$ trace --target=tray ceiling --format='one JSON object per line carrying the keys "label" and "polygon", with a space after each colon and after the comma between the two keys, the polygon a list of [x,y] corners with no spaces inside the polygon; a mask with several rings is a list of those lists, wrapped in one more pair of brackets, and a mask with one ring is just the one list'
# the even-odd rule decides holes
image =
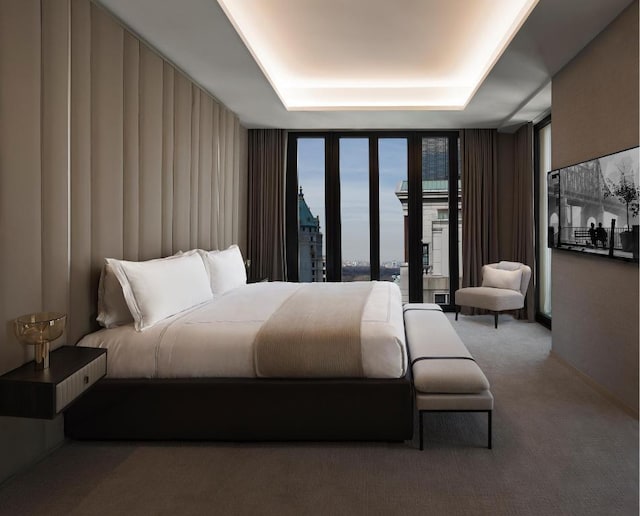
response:
{"label": "tray ceiling", "polygon": [[[241,38],[217,0],[95,0],[237,114],[246,127],[276,127],[292,129],[443,129],[469,127],[494,127],[508,129],[542,116],[551,106],[551,78],[622,11],[632,0],[539,0],[536,6],[534,0],[398,0],[383,2],[379,0],[238,0],[233,3],[250,5],[269,41],[264,48],[282,58],[273,72],[258,54],[264,45],[244,42],[249,36],[241,30]],[[482,29],[493,6],[501,6],[500,11],[510,10],[510,22],[501,22],[510,29],[493,38],[493,51],[483,47]],[[429,106],[423,95],[428,90],[455,89],[456,84],[467,89],[452,100]],[[385,91],[381,101],[364,95],[376,90]],[[334,92],[323,100],[304,94],[325,92]],[[288,88],[299,95],[298,100],[283,93]],[[232,0],[220,0],[228,10]],[[396,76],[404,69],[402,83]],[[281,87],[279,71],[284,70]]]}

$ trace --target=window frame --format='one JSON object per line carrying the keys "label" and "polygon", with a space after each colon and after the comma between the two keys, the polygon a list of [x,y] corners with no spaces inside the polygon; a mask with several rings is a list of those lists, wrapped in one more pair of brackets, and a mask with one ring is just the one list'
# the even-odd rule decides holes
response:
{"label": "window frame", "polygon": [[540,272],[539,267],[541,250],[539,241],[540,233],[540,205],[541,195],[546,196],[546,192],[540,192],[540,160],[539,156],[540,144],[540,130],[552,123],[551,115],[548,115],[534,126],[534,220],[535,264],[533,272],[535,310],[535,318],[537,322],[549,329],[552,329],[552,317],[540,311],[540,280],[539,276]]}
{"label": "window frame", "polygon": [[[449,214],[455,214],[449,217],[450,281],[450,295],[459,287],[458,230],[458,145],[460,134],[458,130],[433,131],[427,130],[338,130],[334,131],[288,131],[285,196],[285,236],[287,276],[288,281],[299,281],[297,197],[298,193],[297,156],[299,138],[319,138],[325,141],[325,209],[326,281],[342,281],[341,231],[340,159],[340,138],[367,138],[369,142],[369,257],[371,280],[380,279],[380,224],[379,201],[379,140],[385,138],[403,138],[407,140],[408,223],[409,302],[421,302],[423,285],[422,276],[423,200],[422,183],[422,137],[449,137]],[[451,312],[455,307],[450,302],[442,308]],[[451,180],[452,173],[456,177]]]}

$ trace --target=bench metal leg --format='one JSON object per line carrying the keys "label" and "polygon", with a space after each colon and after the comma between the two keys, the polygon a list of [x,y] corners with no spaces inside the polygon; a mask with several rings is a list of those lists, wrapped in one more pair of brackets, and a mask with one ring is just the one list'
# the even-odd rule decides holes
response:
{"label": "bench metal leg", "polygon": [[423,448],[423,414],[425,414],[421,411],[419,411],[419,443],[420,449],[422,452]]}
{"label": "bench metal leg", "polygon": [[494,315],[494,319],[495,329],[499,328],[498,327],[498,312],[495,312]]}
{"label": "bench metal leg", "polygon": [[487,411],[488,417],[488,449],[492,449],[492,411]]}

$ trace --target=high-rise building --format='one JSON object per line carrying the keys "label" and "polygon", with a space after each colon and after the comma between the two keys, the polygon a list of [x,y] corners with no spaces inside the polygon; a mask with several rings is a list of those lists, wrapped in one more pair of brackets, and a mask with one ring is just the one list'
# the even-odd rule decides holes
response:
{"label": "high-rise building", "polygon": [[[448,180],[431,179],[422,181],[423,237],[423,301],[430,303],[449,304],[450,281],[449,274],[449,215]],[[396,195],[401,203],[405,220],[405,262],[408,261],[408,251],[406,235],[408,234],[408,181],[401,181],[396,190]],[[408,268],[404,265],[401,269],[401,279],[400,284],[404,301],[408,301]],[[458,242],[462,237],[462,225],[461,200],[459,196],[458,205]],[[461,263],[461,245],[458,249],[459,263]]]}
{"label": "high-rise building", "polygon": [[449,161],[448,138],[444,137],[431,137],[427,138],[423,138],[422,147],[422,181],[431,181],[442,180],[447,181],[449,176]]}
{"label": "high-rise building", "polygon": [[299,282],[322,282],[326,281],[326,270],[323,252],[323,235],[320,229],[320,224],[319,217],[313,215],[304,198],[301,187],[298,196],[298,212],[299,228],[298,233],[299,255]]}

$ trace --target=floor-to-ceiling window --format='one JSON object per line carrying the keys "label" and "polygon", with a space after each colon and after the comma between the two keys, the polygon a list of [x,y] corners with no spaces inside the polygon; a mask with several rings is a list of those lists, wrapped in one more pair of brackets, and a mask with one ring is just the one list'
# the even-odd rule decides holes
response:
{"label": "floor-to-ceiling window", "polygon": [[303,282],[322,282],[326,280],[325,259],[325,241],[324,237],[325,221],[325,140],[321,138],[298,138],[297,144],[298,195],[297,200],[298,226],[298,281]]}
{"label": "floor-to-ceiling window", "polygon": [[341,276],[341,281],[366,281],[372,279],[371,270],[370,243],[370,190],[369,138],[357,137],[339,137],[339,144],[340,211],[341,227],[341,253],[342,257]]}
{"label": "floor-to-ceiling window", "polygon": [[408,299],[408,278],[407,273],[408,249],[406,245],[408,237],[408,229],[406,223],[407,211],[400,198],[402,192],[407,190],[408,174],[408,138],[379,138],[377,151],[378,157],[378,170],[379,228],[380,270],[379,279],[383,281],[393,281],[399,283],[406,299]]}
{"label": "floor-to-ceiling window", "polygon": [[548,327],[551,322],[552,309],[551,300],[551,250],[548,245],[548,227],[550,223],[548,208],[548,195],[547,174],[551,169],[551,119],[547,118],[535,126],[535,174],[536,236],[536,265],[535,269],[536,305],[537,319]]}
{"label": "floor-to-ceiling window", "polygon": [[[461,229],[462,225],[461,210],[460,171],[458,156],[458,138],[450,134],[422,136],[422,172],[423,224],[422,233],[424,274],[423,285],[423,302],[451,305],[452,294],[460,283],[459,273],[461,258]],[[458,281],[452,281],[452,273],[457,277]],[[452,153],[456,159],[452,161]]]}
{"label": "floor-to-ceiling window", "polygon": [[[395,282],[400,286],[404,301],[434,302],[450,307],[453,292],[459,283],[460,241],[459,149],[457,132],[354,132],[344,133],[290,133],[287,180],[287,237],[288,269],[290,280],[306,281],[355,281],[372,279]],[[314,273],[313,257],[324,265],[323,276]],[[322,249],[322,260],[317,259]]]}

